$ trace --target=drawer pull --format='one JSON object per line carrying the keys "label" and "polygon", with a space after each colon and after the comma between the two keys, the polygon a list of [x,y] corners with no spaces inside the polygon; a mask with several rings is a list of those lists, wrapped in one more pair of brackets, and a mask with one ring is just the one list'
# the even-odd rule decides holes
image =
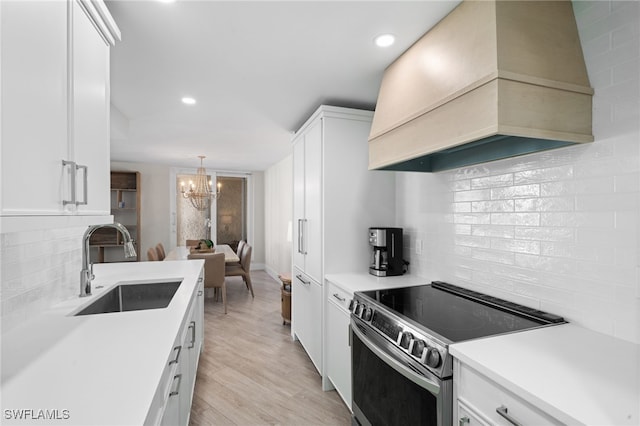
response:
{"label": "drawer pull", "polygon": [[176,396],[180,393],[179,392],[181,382],[182,374],[176,374],[178,375],[174,376],[174,383],[176,379],[178,379],[178,383],[174,391],[172,391],[169,393],[169,397]]}
{"label": "drawer pull", "polygon": [[334,293],[333,296],[334,297],[340,301],[343,302],[346,300],[344,297],[339,297],[341,296],[337,293]]}
{"label": "drawer pull", "polygon": [[515,426],[521,426],[523,425],[510,415],[508,414],[508,410],[506,406],[503,405],[497,408],[496,407],[496,412],[510,423]]}
{"label": "drawer pull", "polygon": [[463,426],[470,423],[470,419],[467,417],[463,417],[459,419],[459,426]]}
{"label": "drawer pull", "polygon": [[196,333],[196,323],[195,321],[191,321],[189,328],[190,328],[192,332],[192,336],[190,345],[187,347],[190,349],[195,347]]}
{"label": "drawer pull", "polygon": [[169,362],[169,365],[176,364],[178,363],[182,347],[181,345],[179,346],[174,347],[174,351],[178,350],[177,351],[177,353],[175,359]]}
{"label": "drawer pull", "polygon": [[302,284],[307,285],[307,286],[311,284],[311,283],[312,282],[303,280],[302,275],[296,275],[296,277]]}

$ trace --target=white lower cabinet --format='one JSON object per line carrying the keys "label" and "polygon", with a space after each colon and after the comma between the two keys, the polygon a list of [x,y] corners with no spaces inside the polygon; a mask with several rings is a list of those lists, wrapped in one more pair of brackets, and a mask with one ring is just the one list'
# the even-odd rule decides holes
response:
{"label": "white lower cabinet", "polygon": [[295,277],[292,283],[292,322],[295,323],[295,337],[299,340],[311,359],[317,370],[322,371],[322,286],[297,269],[294,269]]}
{"label": "white lower cabinet", "polygon": [[203,303],[204,293],[202,275],[193,296],[187,313],[184,318],[178,335],[171,350],[153,402],[145,423],[147,425],[178,426],[185,426],[189,424],[189,420],[198,365],[203,342]]}
{"label": "white lower cabinet", "polygon": [[351,409],[352,396],[351,375],[351,350],[349,342],[349,334],[350,314],[348,308],[352,298],[352,294],[343,290],[332,283],[327,281],[328,290],[326,324],[326,373],[330,381],[347,406]]}
{"label": "white lower cabinet", "polygon": [[454,363],[454,413],[457,424],[461,426],[470,425],[496,425],[511,426],[515,424],[530,425],[561,425],[562,423],[518,396],[455,358]]}

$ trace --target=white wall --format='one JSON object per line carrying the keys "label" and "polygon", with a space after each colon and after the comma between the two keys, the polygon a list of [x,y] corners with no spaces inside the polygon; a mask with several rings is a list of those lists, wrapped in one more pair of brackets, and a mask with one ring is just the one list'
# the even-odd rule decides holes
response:
{"label": "white wall", "polygon": [[170,183],[170,170],[169,166],[144,163],[116,162],[111,162],[111,171],[135,171],[140,172],[141,198],[141,215],[140,224],[141,235],[139,259],[143,261],[148,261],[147,252],[149,248],[153,248],[161,242],[167,251],[171,247],[170,240],[169,214],[170,208],[169,187]]}
{"label": "white wall", "polygon": [[292,218],[292,156],[290,155],[285,158],[265,171],[264,175],[265,211],[265,270],[276,279],[279,273],[291,272],[291,242],[286,240]]}
{"label": "white wall", "polygon": [[[408,235],[405,245],[413,273],[474,288],[487,293],[564,316],[571,322],[640,344],[640,82],[640,2],[577,2],[574,6],[591,84],[595,88],[593,126],[596,142],[437,174],[397,173],[397,220]],[[423,240],[423,255],[415,253],[416,240]]]}

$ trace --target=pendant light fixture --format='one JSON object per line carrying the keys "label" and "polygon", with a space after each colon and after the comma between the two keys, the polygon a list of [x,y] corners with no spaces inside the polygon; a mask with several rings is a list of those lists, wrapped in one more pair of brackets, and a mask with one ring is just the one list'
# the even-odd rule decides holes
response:
{"label": "pendant light fixture", "polygon": [[182,196],[190,201],[193,207],[200,211],[203,211],[209,208],[212,200],[218,198],[220,195],[221,185],[219,182],[216,186],[216,191],[213,193],[212,186],[212,181],[208,178],[206,170],[203,165],[203,159],[207,157],[203,155],[199,155],[201,164],[196,173],[195,181],[189,181],[188,188],[183,181],[181,184],[181,190]]}

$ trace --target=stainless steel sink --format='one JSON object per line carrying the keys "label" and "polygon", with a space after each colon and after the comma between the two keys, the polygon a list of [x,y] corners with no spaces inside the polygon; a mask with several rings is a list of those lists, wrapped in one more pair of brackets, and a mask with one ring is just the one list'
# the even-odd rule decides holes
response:
{"label": "stainless steel sink", "polygon": [[98,299],[74,315],[75,316],[130,311],[156,309],[164,308],[168,306],[180,285],[182,281],[169,281],[167,282],[157,282],[147,283],[125,284],[118,285],[106,293]]}

